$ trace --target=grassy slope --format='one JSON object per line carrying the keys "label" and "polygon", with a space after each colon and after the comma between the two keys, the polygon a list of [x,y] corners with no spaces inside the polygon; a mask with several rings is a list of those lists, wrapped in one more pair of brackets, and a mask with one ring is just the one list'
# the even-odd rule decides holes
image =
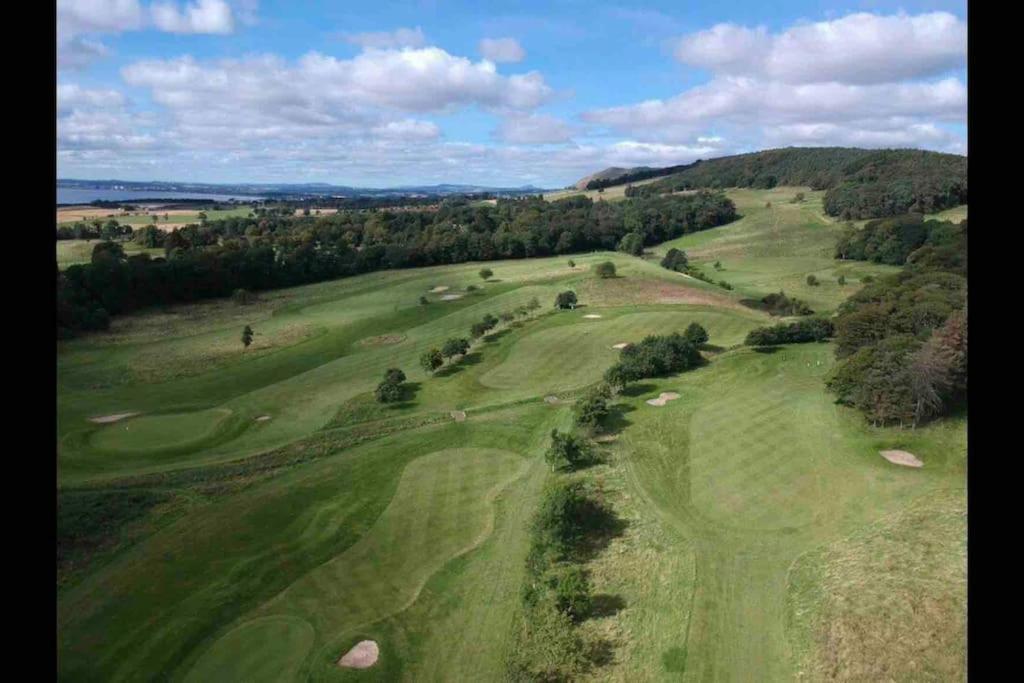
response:
{"label": "grassy slope", "polygon": [[[375,274],[266,294],[253,307],[211,302],[122,318],[111,333],[65,343],[57,357],[61,486],[100,486],[94,496],[114,495],[124,476],[154,475],[140,484],[161,504],[141,499],[120,544],[86,539],[101,551],[92,564],[76,554],[78,574],[58,595],[60,674],[70,680],[137,678],[160,670],[176,680],[194,669],[246,677],[251,670],[379,680],[493,680],[500,677],[526,549],[526,525],[547,470],[538,459],[552,425],[568,426],[569,406],[545,405],[541,396],[571,391],[595,380],[616,355],[610,345],[700,321],[720,348],[734,344],[767,317],[737,305],[738,298],[782,288],[827,311],[849,293],[827,285],[803,293],[793,281],[834,267],[829,249],[837,227],[820,218],[820,197],[792,206],[785,190],[732,192],[743,220],[677,241],[697,262],[726,264],[719,277],[736,281],[734,294],[618,253],[575,256],[576,269],[560,258],[491,263],[496,279],[460,300],[417,305],[418,297],[440,284],[464,294],[466,285],[480,283],[477,264]],[[582,474],[600,484],[627,527],[588,567],[604,611],[581,627],[588,636],[609,641],[612,661],[593,675],[608,680],[786,678],[827,658],[822,626],[836,613],[821,589],[849,538],[936,489],[962,498],[964,423],[956,421],[911,433],[866,429],[859,417],[833,406],[820,381],[832,361],[830,346],[813,344],[764,355],[742,350],[713,354],[711,365],[680,377],[643,383],[622,400],[618,438],[602,447],[608,462]],[[450,336],[464,336],[473,321],[538,297],[545,306],[567,287],[578,291],[586,307],[513,325],[477,346],[461,365],[428,379],[417,366],[418,353]],[[378,407],[368,393],[390,365],[409,374],[414,399],[393,408]],[[368,672],[341,672],[328,664],[362,636],[381,642],[382,663]],[[907,447],[927,462],[923,471],[899,470],[877,457],[878,448]],[[200,433],[173,448],[154,448],[141,430],[161,435],[195,423]],[[408,532],[424,510],[461,511],[458,525],[430,525],[417,535]],[[276,468],[213,465],[290,444],[272,458]],[[396,529],[412,540],[375,555],[357,551]],[[480,453],[516,453],[520,469],[489,469]],[[100,428],[86,417],[140,409],[145,415]],[[602,281],[592,278],[591,265],[611,257],[623,277]],[[662,390],[678,390],[683,398],[656,409],[642,402]],[[237,336],[245,323],[254,324],[258,342],[243,352]],[[787,634],[787,589],[803,616]],[[847,290],[854,291],[857,274],[887,270],[860,264],[849,267]],[[912,577],[892,571],[892,584],[913,596]],[[933,532],[954,545],[963,534],[946,524]],[[446,411],[467,410],[467,422],[453,423]],[[376,597],[345,609],[352,593]],[[387,583],[359,577],[368,565]],[[871,657],[870,642],[848,656]],[[469,536],[480,545],[463,555]]]}

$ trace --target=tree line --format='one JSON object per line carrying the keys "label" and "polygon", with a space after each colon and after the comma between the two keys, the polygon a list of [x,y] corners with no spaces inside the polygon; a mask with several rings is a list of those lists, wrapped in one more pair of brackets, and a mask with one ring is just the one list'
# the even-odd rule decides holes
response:
{"label": "tree line", "polygon": [[111,316],[151,306],[226,296],[238,288],[254,291],[293,286],[386,269],[541,256],[599,249],[614,250],[626,233],[637,232],[648,245],[726,223],[736,218],[735,207],[723,194],[702,193],[694,195],[596,203],[582,196],[549,203],[539,198],[499,199],[495,205],[472,205],[465,202],[444,202],[438,211],[351,211],[325,216],[273,216],[234,217],[184,227],[162,235],[155,231],[138,231],[138,239],[161,243],[166,256],[152,259],[145,253],[126,257],[115,252],[95,253],[92,263],[72,266],[58,276],[58,336],[67,336],[82,330],[103,329]]}

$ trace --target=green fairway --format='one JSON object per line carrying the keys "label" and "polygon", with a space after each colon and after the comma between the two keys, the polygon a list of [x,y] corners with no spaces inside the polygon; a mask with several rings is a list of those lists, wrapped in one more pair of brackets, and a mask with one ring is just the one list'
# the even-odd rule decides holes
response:
{"label": "green fairway", "polygon": [[[865,629],[894,634],[961,613],[966,420],[952,417],[917,430],[871,429],[857,412],[836,405],[822,382],[835,362],[831,343],[790,345],[765,354],[741,345],[750,330],[776,321],[741,301],[783,289],[826,315],[861,286],[863,276],[897,272],[893,267],[833,260],[832,247],[842,225],[823,216],[820,194],[799,187],[729,191],[741,216],[736,222],[658,245],[642,258],[611,252],[376,272],[329,282],[259,293],[256,302],[208,301],[115,317],[110,330],[60,342],[57,357],[60,541],[69,545],[58,559],[58,677],[70,681],[503,680],[522,601],[531,520],[550,479],[569,476],[595,488],[622,525],[584,564],[597,606],[577,629],[602,655],[586,680],[821,680],[839,666],[884,678],[869,662],[879,661],[910,678],[957,678],[964,636],[954,627],[903,640],[886,660],[883,640],[864,637]],[[598,462],[570,475],[554,475],[542,457],[553,429],[571,428],[573,400],[619,358],[618,345],[686,329],[694,321],[708,330],[704,365],[679,375],[636,382],[612,400],[611,432],[597,443]],[[450,338],[469,337],[473,323],[526,305],[535,297],[541,306],[475,341],[467,355],[430,374],[420,366],[420,355]],[[732,283],[732,291],[660,267],[657,260],[672,246],[684,249],[706,275]],[[378,642],[381,660],[365,671],[340,669],[335,662],[363,638]],[[407,375],[401,401],[379,404],[372,393],[390,367]],[[877,455],[883,448],[906,448],[926,463],[921,470],[897,467]],[[579,295],[576,310],[554,310],[555,295],[570,289]],[[875,580],[880,585],[854,614],[844,608]],[[946,650],[920,666],[898,665],[938,646]],[[600,280],[593,266],[610,259],[618,277]],[[657,408],[645,401],[672,390],[681,397]],[[246,324],[256,333],[248,348],[239,339]]]}

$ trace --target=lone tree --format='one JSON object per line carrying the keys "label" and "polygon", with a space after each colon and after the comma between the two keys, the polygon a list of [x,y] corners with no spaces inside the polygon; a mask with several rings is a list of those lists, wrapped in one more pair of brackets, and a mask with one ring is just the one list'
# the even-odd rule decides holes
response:
{"label": "lone tree", "polygon": [[616,268],[614,263],[610,261],[606,261],[599,264],[595,267],[595,271],[599,278],[605,279],[610,278],[614,278],[616,275]]}
{"label": "lone tree", "polygon": [[493,276],[493,271],[488,268],[484,268],[479,271],[479,275],[483,280],[487,280]]}
{"label": "lone tree", "polygon": [[241,337],[241,340],[245,348],[248,348],[252,342],[254,334],[252,328],[248,325],[246,325],[243,330]]}
{"label": "lone tree", "polygon": [[706,343],[709,339],[709,336],[706,330],[698,322],[692,322],[686,329],[684,333],[685,339],[696,346]]}
{"label": "lone tree", "polygon": [[570,268],[575,268],[575,262],[571,259],[567,261]]}
{"label": "lone tree", "polygon": [[664,268],[679,272],[686,270],[688,266],[688,258],[685,252],[676,248],[671,248],[661,260],[660,265]]}
{"label": "lone tree", "polygon": [[576,293],[570,290],[558,294],[556,298],[555,305],[556,308],[563,309],[567,308],[574,309],[577,303],[577,298]]}
{"label": "lone tree", "polygon": [[572,433],[561,433],[556,430],[551,431],[551,444],[545,455],[545,461],[555,470],[574,470],[592,460],[592,449],[586,440]]}
{"label": "lone tree", "polygon": [[844,275],[840,275],[837,280],[838,284],[842,286],[846,284],[845,276]]}
{"label": "lone tree", "polygon": [[426,296],[421,295],[419,299],[419,304],[422,305],[428,305],[429,301]]}
{"label": "lone tree", "polygon": [[806,279],[807,285],[812,286],[819,286],[819,281],[814,274],[809,274]]}
{"label": "lone tree", "polygon": [[437,369],[443,364],[443,357],[440,350],[433,348],[421,355],[420,360],[421,367],[429,373],[433,373]]}

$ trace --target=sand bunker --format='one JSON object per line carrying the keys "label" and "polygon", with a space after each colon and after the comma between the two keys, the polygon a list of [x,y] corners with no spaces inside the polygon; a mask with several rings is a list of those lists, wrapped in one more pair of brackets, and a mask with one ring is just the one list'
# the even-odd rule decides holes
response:
{"label": "sand bunker", "polygon": [[464,295],[458,294],[446,294],[442,296],[441,295],[440,299],[446,301],[460,299]]}
{"label": "sand bunker", "polygon": [[430,293],[439,293],[447,291],[451,287],[447,286],[437,286],[429,290]]}
{"label": "sand bunker", "polygon": [[454,410],[450,412],[451,417],[457,422],[462,422],[466,420],[466,415],[465,411]]}
{"label": "sand bunker", "polygon": [[673,400],[680,398],[680,394],[673,392],[663,392],[656,398],[647,400],[646,403],[650,405],[660,407],[666,405],[667,402]]}
{"label": "sand bunker", "polygon": [[259,422],[263,422],[271,420],[271,416],[267,415],[263,415],[256,418],[255,417],[255,421]]}
{"label": "sand bunker", "polygon": [[89,421],[98,424],[104,424],[113,423],[132,416],[139,415],[139,412],[125,412],[127,413],[114,414],[105,416],[89,418]]}
{"label": "sand bunker", "polygon": [[602,318],[602,316],[598,314],[587,314],[582,316],[583,318],[592,319],[597,319]]}
{"label": "sand bunker", "polygon": [[544,398],[545,402],[552,405],[561,403],[560,399],[554,395],[549,395]]}
{"label": "sand bunker", "polygon": [[358,643],[346,653],[341,658],[338,662],[339,666],[347,668],[365,669],[371,667],[377,662],[379,655],[379,649],[377,643],[371,640],[363,640]]}
{"label": "sand bunker", "polygon": [[624,343],[619,343],[612,346],[611,348],[616,349],[622,349],[630,345],[630,343],[626,342],[622,342]]}
{"label": "sand bunker", "polygon": [[907,451],[897,450],[884,450],[879,452],[880,455],[891,463],[903,466],[918,468],[923,467],[924,463],[915,456]]}

